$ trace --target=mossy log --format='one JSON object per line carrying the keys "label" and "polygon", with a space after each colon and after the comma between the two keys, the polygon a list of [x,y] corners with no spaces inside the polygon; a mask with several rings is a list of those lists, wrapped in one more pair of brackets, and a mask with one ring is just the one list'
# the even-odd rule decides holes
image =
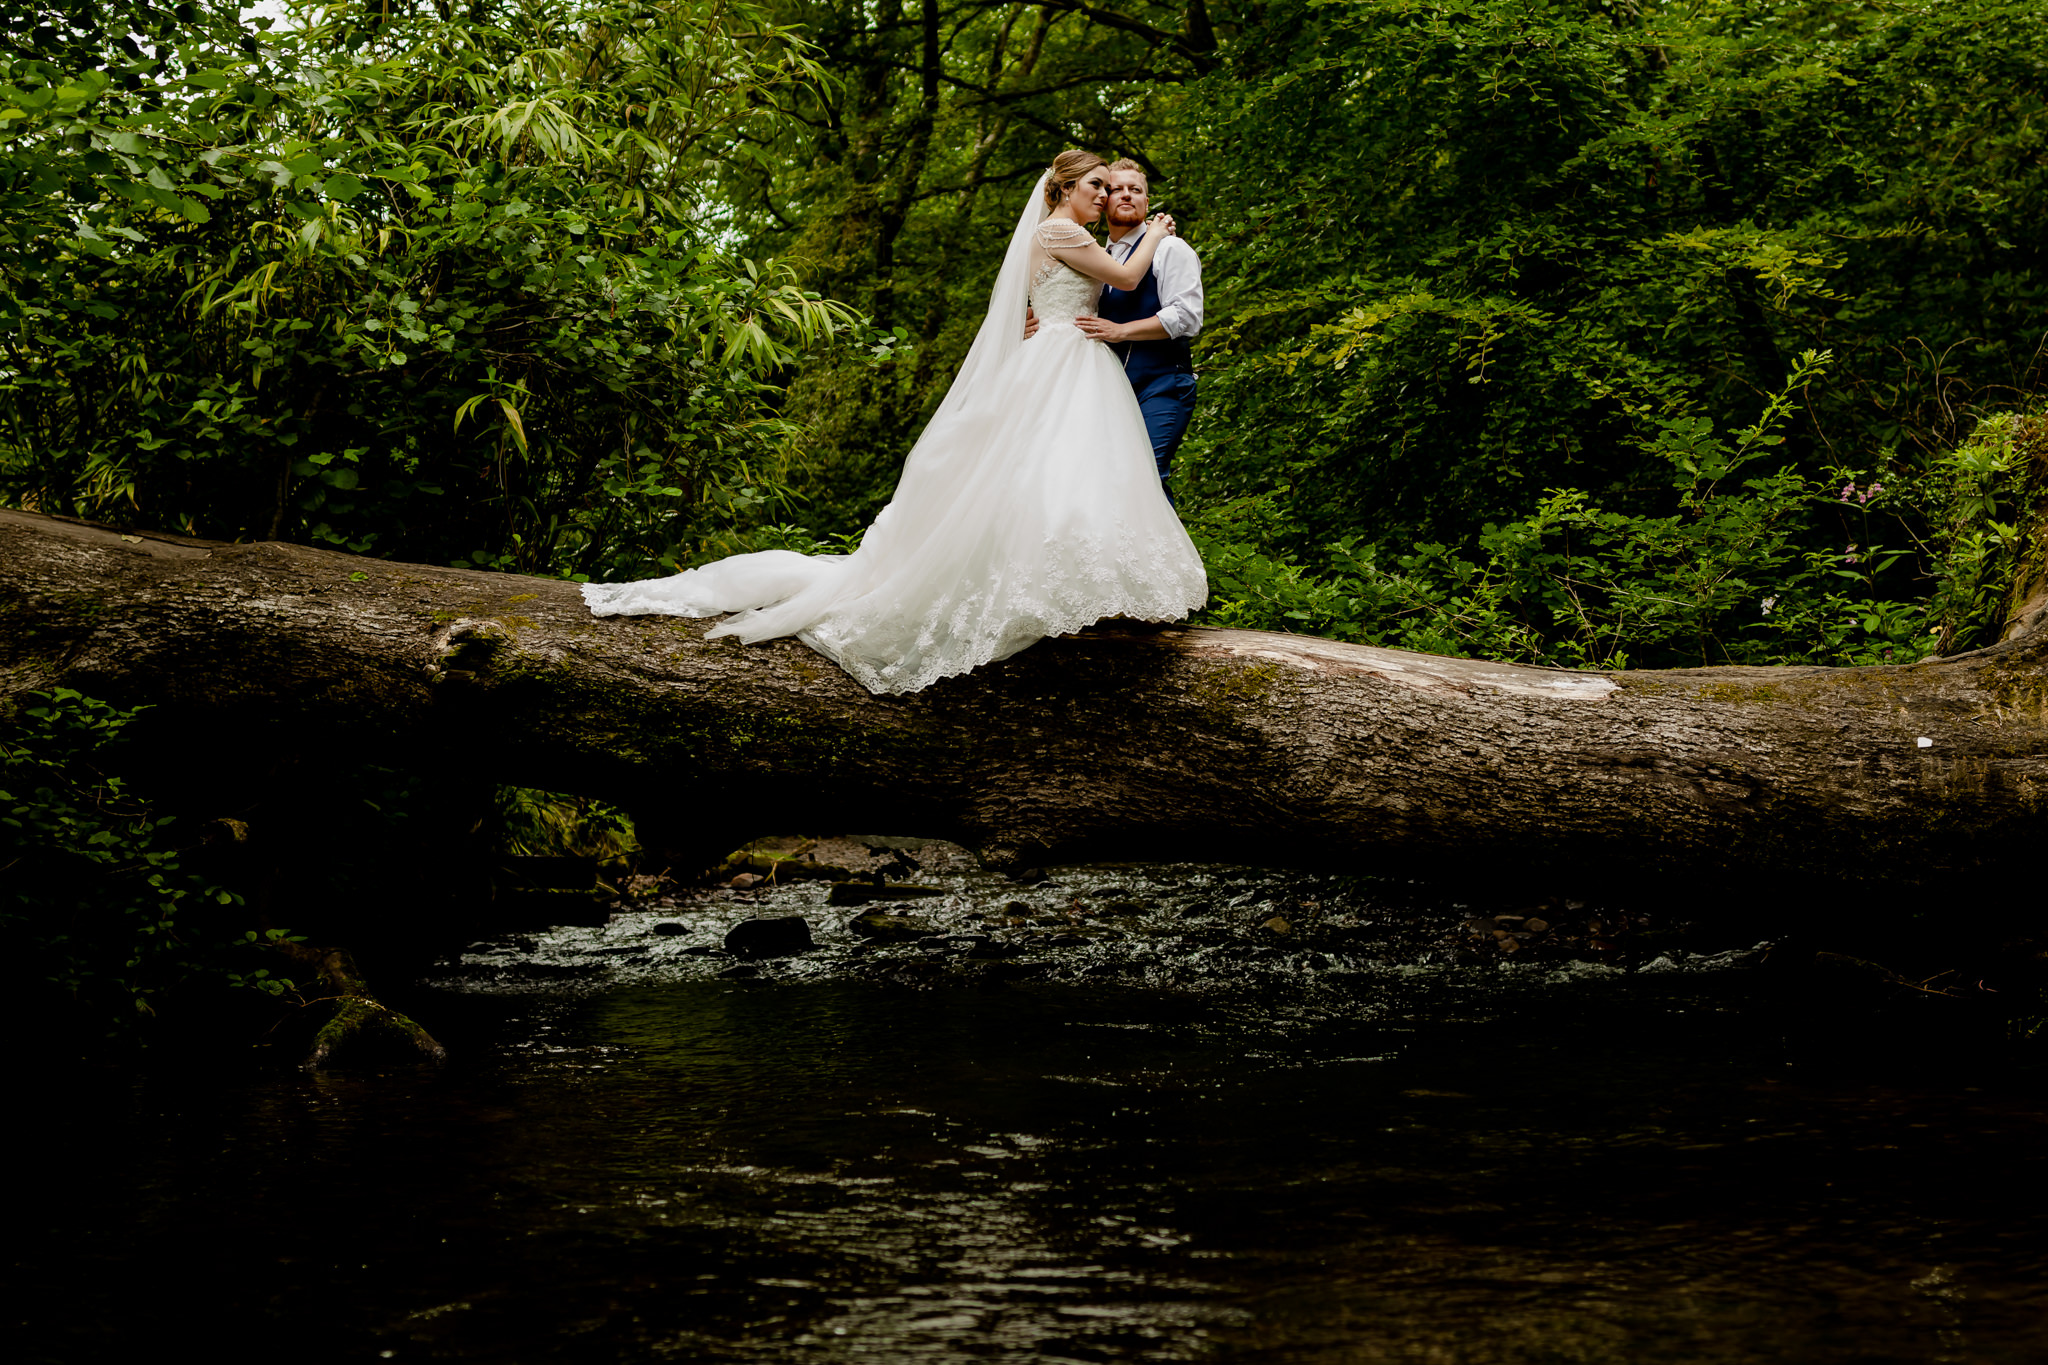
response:
{"label": "mossy log", "polygon": [[1240,861],[1558,880],[1660,875],[1668,886],[1835,886],[1851,897],[1880,888],[1987,886],[1986,877],[2031,869],[2048,827],[2048,633],[2039,630],[1960,657],[1877,668],[1731,668],[1585,673],[1435,657],[1288,635],[1220,629],[1101,630],[1039,644],[1012,659],[906,697],[873,697],[801,643],[706,642],[710,622],[658,617],[593,619],[569,582],[363,559],[289,544],[219,544],[0,512],[0,700],[52,685],[157,708],[159,742],[193,773],[283,740],[347,761],[453,764],[493,780],[601,796],[637,812],[644,836],[703,854],[699,868],[763,832],[854,827],[954,838],[1008,868],[1093,858]]}

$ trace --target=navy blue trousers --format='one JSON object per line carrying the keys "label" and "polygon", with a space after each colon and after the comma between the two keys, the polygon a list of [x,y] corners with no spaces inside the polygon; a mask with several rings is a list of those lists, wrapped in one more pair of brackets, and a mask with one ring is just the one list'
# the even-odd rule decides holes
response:
{"label": "navy blue trousers", "polygon": [[1197,386],[1196,375],[1170,372],[1148,377],[1135,383],[1135,392],[1153,449],[1158,474],[1171,502],[1171,462],[1191,420]]}

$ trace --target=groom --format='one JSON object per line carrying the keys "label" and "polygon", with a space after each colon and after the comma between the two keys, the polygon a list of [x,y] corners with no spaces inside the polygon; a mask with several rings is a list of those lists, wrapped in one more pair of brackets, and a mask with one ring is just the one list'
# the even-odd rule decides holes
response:
{"label": "groom", "polygon": [[[1184,240],[1174,235],[1159,243],[1151,270],[1134,291],[1105,287],[1097,315],[1077,318],[1075,324],[1091,338],[1111,345],[1122,361],[1144,416],[1162,484],[1171,502],[1171,462],[1191,419],[1197,385],[1188,344],[1203,325],[1203,292],[1199,258]],[[1110,254],[1120,262],[1126,260],[1144,236],[1143,224],[1149,213],[1149,179],[1135,162],[1125,158],[1109,166],[1107,216]]]}

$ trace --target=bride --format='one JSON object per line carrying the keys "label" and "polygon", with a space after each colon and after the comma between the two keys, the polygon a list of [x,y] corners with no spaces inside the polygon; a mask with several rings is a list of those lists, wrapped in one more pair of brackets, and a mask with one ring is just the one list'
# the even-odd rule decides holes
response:
{"label": "bride", "polygon": [[[1208,594],[1203,564],[1162,491],[1140,410],[1114,353],[1072,324],[1094,309],[1102,284],[1136,288],[1173,222],[1160,214],[1127,262],[1117,263],[1086,231],[1106,203],[1108,174],[1100,157],[1070,149],[1042,176],[1011,237],[980,332],[941,404],[909,454],[895,492],[851,556],[807,556],[784,550],[743,554],[662,579],[583,586],[584,598],[596,615],[735,615],[706,634],[752,642],[792,635],[837,663],[873,693],[909,693],[1107,617],[1170,622],[1202,606]],[[1023,336],[1027,302],[1040,322],[1035,335]]]}

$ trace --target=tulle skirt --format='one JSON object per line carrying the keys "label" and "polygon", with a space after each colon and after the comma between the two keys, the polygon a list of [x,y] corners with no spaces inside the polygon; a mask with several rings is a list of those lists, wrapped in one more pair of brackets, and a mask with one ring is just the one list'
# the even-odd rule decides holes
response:
{"label": "tulle skirt", "polygon": [[666,614],[693,618],[739,612],[707,634],[751,642],[792,635],[829,657],[874,693],[908,693],[1109,616],[1161,622],[1178,619],[1205,604],[1208,589],[1202,562],[1161,488],[1141,412],[1115,354],[1062,320],[1047,320],[979,392],[951,394],[907,459],[897,490],[851,556],[809,556],[777,550],[737,556],[667,578],[583,588],[596,615]]}

